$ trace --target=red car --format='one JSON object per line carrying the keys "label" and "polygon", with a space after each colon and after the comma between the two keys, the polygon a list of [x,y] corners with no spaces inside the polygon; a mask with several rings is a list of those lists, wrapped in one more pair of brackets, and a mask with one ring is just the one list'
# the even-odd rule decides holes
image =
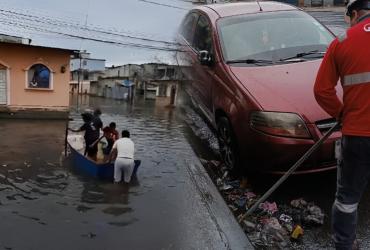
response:
{"label": "red car", "polygon": [[[328,29],[310,15],[292,6],[276,2],[267,2],[263,1],[199,6],[191,10],[184,18],[179,34],[180,52],[177,53],[177,60],[186,70],[185,74],[189,77],[190,86],[187,90],[192,100],[217,130],[221,154],[227,166],[231,168],[239,167],[243,170],[254,170],[281,174],[292,166],[336,121],[321,109],[314,98],[313,87],[318,69],[327,48],[334,36]],[[341,138],[341,133],[337,130],[295,173],[308,173],[328,170],[336,167],[334,148],[335,141]]]}

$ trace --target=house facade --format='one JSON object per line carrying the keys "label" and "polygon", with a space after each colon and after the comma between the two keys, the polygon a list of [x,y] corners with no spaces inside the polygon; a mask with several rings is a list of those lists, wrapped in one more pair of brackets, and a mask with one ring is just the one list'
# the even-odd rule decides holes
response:
{"label": "house facade", "polygon": [[5,42],[0,42],[0,112],[6,112],[15,114],[22,111],[68,111],[69,107],[69,90],[70,66],[69,68],[70,57],[73,51],[62,49],[37,46],[33,46],[21,43]]}
{"label": "house facade", "polygon": [[132,89],[133,90],[132,86],[137,84],[139,79],[142,75],[142,68],[140,65],[132,64],[126,64],[126,65],[107,67],[104,72],[104,75],[96,81],[91,81],[90,94],[93,95],[107,98],[120,99],[124,99],[129,100],[133,95]]}
{"label": "house facade", "polygon": [[[139,65],[135,64],[130,64],[108,67],[105,69],[104,74],[96,81],[91,81],[90,94],[93,95],[107,98],[120,99],[124,99],[131,100],[135,92],[144,95],[144,99],[150,99],[157,100],[167,98],[168,104],[174,105],[177,101],[177,95],[184,78],[180,67],[176,65],[171,65],[160,63],[147,63]],[[165,103],[166,101],[161,100]]]}
{"label": "house facade", "polygon": [[89,94],[91,93],[90,88],[91,82],[96,81],[100,78],[104,76],[105,64],[105,59],[99,59],[91,58],[89,53],[85,52],[81,52],[79,55],[71,59],[70,66],[71,73],[70,86],[70,93]]}
{"label": "house facade", "polygon": [[184,79],[182,74],[181,67],[175,65],[161,64],[150,63],[142,65],[144,69],[143,84],[138,86],[141,87],[143,94],[144,92],[145,99],[170,98],[169,104],[174,105],[177,101],[177,96],[182,83]]}

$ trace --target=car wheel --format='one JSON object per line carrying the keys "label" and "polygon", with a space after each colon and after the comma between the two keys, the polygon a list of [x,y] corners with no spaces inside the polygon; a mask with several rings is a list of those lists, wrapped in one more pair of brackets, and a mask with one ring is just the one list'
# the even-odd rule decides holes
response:
{"label": "car wheel", "polygon": [[236,143],[234,133],[233,133],[231,125],[229,121],[226,117],[220,117],[217,122],[217,130],[219,146],[220,153],[223,160],[227,168],[231,170],[236,170],[238,165],[238,155]]}

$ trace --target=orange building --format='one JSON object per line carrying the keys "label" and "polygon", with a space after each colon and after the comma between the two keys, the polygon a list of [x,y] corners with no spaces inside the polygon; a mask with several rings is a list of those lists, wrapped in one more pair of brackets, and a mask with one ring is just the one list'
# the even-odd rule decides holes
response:
{"label": "orange building", "polygon": [[65,116],[69,108],[69,103],[70,57],[76,51],[63,49],[29,45],[18,42],[3,41],[0,41],[0,111],[2,114],[7,113],[20,117],[24,114],[28,114],[33,113],[37,116],[49,113],[53,116]]}

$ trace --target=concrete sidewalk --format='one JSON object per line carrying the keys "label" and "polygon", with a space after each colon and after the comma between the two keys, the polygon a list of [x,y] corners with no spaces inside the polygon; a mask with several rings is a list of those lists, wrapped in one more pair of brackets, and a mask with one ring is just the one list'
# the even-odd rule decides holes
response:
{"label": "concrete sidewalk", "polygon": [[[205,169],[200,163],[194,164],[190,163],[188,166],[188,170],[189,176],[195,188],[197,194],[201,200],[196,206],[202,205],[196,209],[199,211],[203,211],[203,217],[209,218],[206,227],[210,228],[210,224],[214,226],[211,232],[207,232],[214,236],[213,241],[217,244],[209,249],[254,249],[252,245],[239,225],[215,186],[214,185]],[[206,249],[210,247],[209,245],[200,245],[198,249]]]}

